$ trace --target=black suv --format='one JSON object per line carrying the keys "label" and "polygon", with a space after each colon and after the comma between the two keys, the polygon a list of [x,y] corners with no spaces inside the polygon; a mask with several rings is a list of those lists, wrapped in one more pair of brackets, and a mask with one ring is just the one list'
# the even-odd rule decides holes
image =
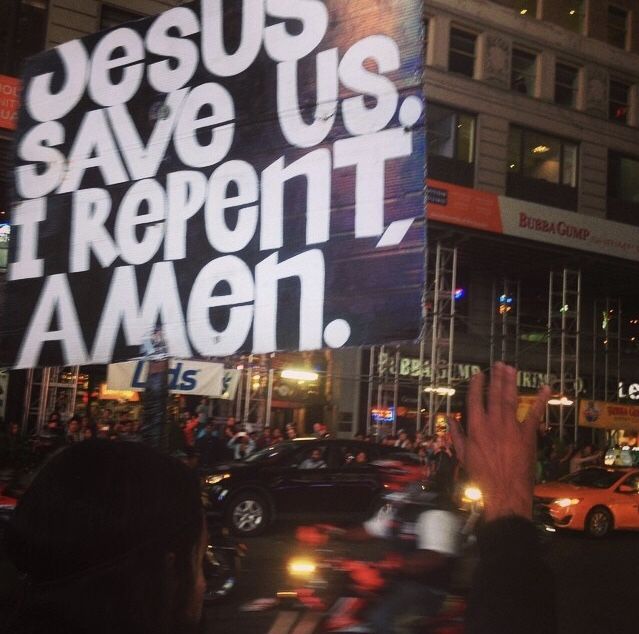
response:
{"label": "black suv", "polygon": [[[222,517],[226,525],[239,535],[254,536],[263,532],[273,521],[277,513],[322,514],[349,512],[365,512],[372,509],[383,489],[381,471],[373,462],[381,459],[410,458],[411,454],[403,450],[354,440],[301,438],[290,441],[285,441],[254,453],[241,461],[219,466],[204,478],[205,500],[209,514]],[[319,467],[317,461],[309,460],[312,456],[319,459]]]}

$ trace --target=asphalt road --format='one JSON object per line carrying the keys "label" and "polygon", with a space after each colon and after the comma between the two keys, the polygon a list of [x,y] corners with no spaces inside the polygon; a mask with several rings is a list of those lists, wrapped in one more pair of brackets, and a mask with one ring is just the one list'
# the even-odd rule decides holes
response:
{"label": "asphalt road", "polygon": [[[639,533],[616,533],[602,541],[596,541],[577,534],[568,533],[555,536],[545,545],[546,557],[556,573],[559,619],[558,634],[634,634],[639,631]],[[247,541],[249,552],[243,563],[242,575],[236,594],[223,603],[206,609],[207,634],[268,634],[277,616],[276,612],[243,612],[240,607],[257,598],[273,597],[276,591],[290,589],[290,585],[285,569],[287,559],[300,549],[294,538],[294,523],[287,521],[279,523],[265,536]],[[374,549],[371,544],[341,546],[343,553],[355,558],[374,558]]]}

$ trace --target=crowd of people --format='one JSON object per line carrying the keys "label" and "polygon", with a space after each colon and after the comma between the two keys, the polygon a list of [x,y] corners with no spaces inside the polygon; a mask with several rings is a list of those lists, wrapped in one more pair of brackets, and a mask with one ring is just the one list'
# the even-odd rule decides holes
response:
{"label": "crowd of people", "polygon": [[[224,423],[209,417],[209,401],[204,397],[193,411],[183,410],[177,418],[168,422],[168,445],[170,452],[204,469],[226,461],[244,459],[256,451],[280,442],[298,437],[298,428],[292,424],[265,427],[258,423],[247,427],[230,416]],[[103,408],[92,421],[87,415],[74,415],[64,422],[58,411],[51,413],[43,429],[31,438],[25,437],[16,421],[0,426],[0,467],[20,471],[31,468],[52,451],[63,446],[95,438],[113,440],[142,441],[140,422],[124,414],[116,416],[111,408]],[[424,430],[412,434],[401,428],[395,433],[378,430],[377,434],[355,433],[355,439],[403,449],[414,453],[422,464],[449,481],[455,481],[460,465],[449,433],[430,435]],[[602,461],[604,451],[590,443],[578,444],[562,442],[545,427],[541,426],[538,431],[535,482],[553,481],[563,476]],[[326,424],[315,422],[310,435],[319,438],[330,436]]]}
{"label": "crowd of people", "polygon": [[[15,599],[5,612],[6,630],[16,634],[130,634],[184,634],[196,631],[201,616],[204,585],[202,565],[207,543],[198,479],[183,463],[137,442],[73,441],[66,450],[56,453],[26,491],[16,509],[7,531],[9,562],[16,571]],[[454,448],[448,448],[484,492],[484,525],[479,534],[479,561],[469,594],[466,627],[467,634],[553,634],[555,630],[553,578],[540,555],[532,522],[532,479],[538,431],[550,389],[543,388],[523,423],[516,420],[516,371],[497,363],[491,374],[490,386],[485,391],[483,374],[472,377],[469,398],[469,421],[466,431],[458,423],[451,426]],[[227,421],[219,440],[228,444],[239,436],[233,421]],[[441,543],[424,546],[436,558],[443,553]],[[435,442],[441,454],[448,441],[441,438]],[[189,437],[196,445],[200,430],[193,429]]]}

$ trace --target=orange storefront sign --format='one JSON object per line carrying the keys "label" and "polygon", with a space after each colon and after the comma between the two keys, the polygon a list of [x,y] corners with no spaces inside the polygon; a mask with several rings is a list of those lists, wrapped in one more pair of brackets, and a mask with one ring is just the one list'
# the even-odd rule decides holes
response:
{"label": "orange storefront sign", "polygon": [[17,116],[19,104],[20,80],[10,76],[0,75],[0,128],[15,130],[17,122]]}
{"label": "orange storefront sign", "polygon": [[503,232],[499,201],[497,194],[450,184],[428,178],[428,220],[437,221],[500,234]]}

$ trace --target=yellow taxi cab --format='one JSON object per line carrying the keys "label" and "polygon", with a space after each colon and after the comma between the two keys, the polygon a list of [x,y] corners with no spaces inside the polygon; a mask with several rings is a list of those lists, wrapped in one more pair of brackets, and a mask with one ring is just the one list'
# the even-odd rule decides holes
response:
{"label": "yellow taxi cab", "polygon": [[639,530],[639,468],[626,468],[590,467],[571,474],[556,481],[537,485],[534,491],[534,499],[537,515],[544,514],[550,517],[555,527],[583,531],[594,537],[601,538],[614,529],[627,530]]}

